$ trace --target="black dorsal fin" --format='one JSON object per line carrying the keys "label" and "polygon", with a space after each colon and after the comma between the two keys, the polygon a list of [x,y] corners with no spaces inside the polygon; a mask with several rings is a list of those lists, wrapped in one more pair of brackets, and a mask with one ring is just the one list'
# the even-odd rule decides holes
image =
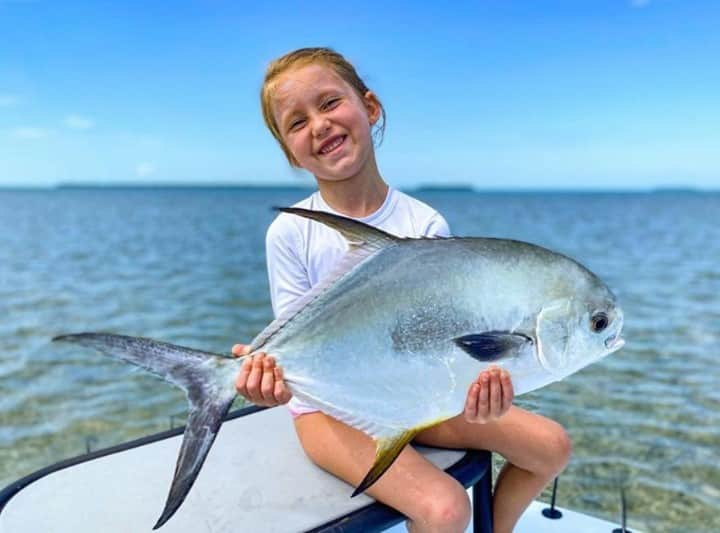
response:
{"label": "black dorsal fin", "polygon": [[384,231],[354,219],[326,212],[293,207],[275,207],[276,210],[314,220],[340,232],[350,245],[357,246],[369,245],[378,248],[382,248],[393,244],[403,239],[390,234]]}

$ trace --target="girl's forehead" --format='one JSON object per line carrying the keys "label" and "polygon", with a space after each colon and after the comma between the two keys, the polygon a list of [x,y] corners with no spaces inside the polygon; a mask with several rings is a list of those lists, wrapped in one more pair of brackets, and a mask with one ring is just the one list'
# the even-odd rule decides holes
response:
{"label": "girl's forehead", "polygon": [[278,76],[273,85],[271,93],[274,104],[281,106],[301,101],[306,98],[312,98],[318,93],[330,90],[337,90],[344,91],[351,90],[350,86],[328,66],[315,64],[294,68]]}

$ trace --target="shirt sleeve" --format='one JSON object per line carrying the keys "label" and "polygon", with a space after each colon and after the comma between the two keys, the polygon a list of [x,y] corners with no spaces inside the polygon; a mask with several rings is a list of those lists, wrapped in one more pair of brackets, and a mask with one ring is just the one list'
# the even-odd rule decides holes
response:
{"label": "shirt sleeve", "polygon": [[422,236],[427,237],[451,237],[452,235],[448,224],[442,215],[437,212],[436,211],[425,226]]}
{"label": "shirt sleeve", "polygon": [[289,224],[283,224],[277,219],[269,228],[266,235],[266,253],[269,284],[272,307],[276,318],[280,315],[298,298],[311,289],[306,269],[301,260],[301,251],[300,236],[296,228]]}

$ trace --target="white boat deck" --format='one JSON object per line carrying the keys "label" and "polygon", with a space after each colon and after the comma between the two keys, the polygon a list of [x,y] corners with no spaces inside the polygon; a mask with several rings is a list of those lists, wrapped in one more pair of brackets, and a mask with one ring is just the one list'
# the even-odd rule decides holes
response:
{"label": "white boat deck", "polygon": [[[296,532],[311,529],[373,501],[364,494],[351,499],[352,487],[322,471],[305,458],[294,433],[287,409],[270,409],[253,415],[228,421],[223,426],[194,487],[176,514],[161,528],[162,533],[229,532]],[[150,531],[161,512],[171,480],[181,437],[175,436],[100,457],[49,473],[17,492],[0,512],[0,533],[18,533],[48,531],[59,533]],[[566,532],[612,533],[613,524],[565,510],[561,520],[548,520],[539,513],[545,505],[537,503],[527,511],[517,529],[518,533]],[[428,458],[443,469],[462,458],[463,452],[427,449]],[[389,530],[393,532],[406,531],[402,524]]]}

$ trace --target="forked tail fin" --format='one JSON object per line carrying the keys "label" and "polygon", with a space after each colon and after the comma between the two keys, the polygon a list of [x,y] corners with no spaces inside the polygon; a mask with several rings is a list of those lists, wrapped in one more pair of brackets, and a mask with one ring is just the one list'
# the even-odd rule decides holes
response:
{"label": "forked tail fin", "polygon": [[187,423],[170,490],[163,512],[153,529],[161,527],[180,507],[192,486],[213,443],[219,429],[236,395],[234,380],[239,368],[238,362],[227,357],[143,338],[101,333],[81,333],[56,337],[53,341],[69,342],[93,348],[107,355],[118,358],[147,370],[185,390],[190,405]]}

